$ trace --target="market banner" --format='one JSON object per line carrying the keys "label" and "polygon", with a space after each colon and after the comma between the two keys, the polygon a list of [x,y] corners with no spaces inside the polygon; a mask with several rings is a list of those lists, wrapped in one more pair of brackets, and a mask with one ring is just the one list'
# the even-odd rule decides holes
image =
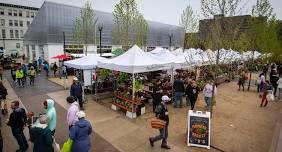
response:
{"label": "market banner", "polygon": [[210,149],[210,112],[205,112],[205,113],[201,111],[194,112],[191,110],[189,110],[188,119],[187,141],[187,143],[188,146],[193,146],[205,148]]}

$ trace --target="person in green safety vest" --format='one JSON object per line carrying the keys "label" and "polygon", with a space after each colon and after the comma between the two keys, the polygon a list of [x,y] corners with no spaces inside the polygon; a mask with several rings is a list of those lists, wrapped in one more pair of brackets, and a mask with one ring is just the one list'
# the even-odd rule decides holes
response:
{"label": "person in green safety vest", "polygon": [[30,86],[33,85],[34,87],[34,81],[36,74],[36,72],[33,66],[31,66],[29,72],[30,82]]}
{"label": "person in green safety vest", "polygon": [[24,73],[22,69],[21,68],[17,68],[16,73],[16,79],[18,83],[19,87],[24,87],[24,78],[23,80],[24,76]]}

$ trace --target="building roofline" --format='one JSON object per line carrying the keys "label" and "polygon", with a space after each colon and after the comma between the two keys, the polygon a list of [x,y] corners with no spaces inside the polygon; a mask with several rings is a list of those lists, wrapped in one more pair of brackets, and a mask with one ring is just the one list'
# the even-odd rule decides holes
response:
{"label": "building roofline", "polygon": [[[80,9],[83,7],[75,6],[72,5],[61,3],[48,1],[48,0],[46,2],[45,0],[42,6],[43,6],[45,2],[46,4],[50,3],[48,4],[53,4],[65,6],[74,8],[78,8]],[[170,24],[156,21],[148,20],[145,18],[145,19],[148,23],[152,22],[150,23],[157,23],[169,26],[182,28],[181,26],[177,25]],[[108,14],[112,14],[111,12],[107,12],[99,10],[93,8],[94,11],[96,12]]]}
{"label": "building roofline", "polygon": [[[250,15],[238,15],[236,16],[230,16],[222,17],[225,19],[232,18],[236,18],[249,17],[253,17]],[[214,17],[213,18],[203,19],[199,21],[207,21],[212,20],[216,20]]]}
{"label": "building roofline", "polygon": [[38,12],[39,8],[26,6],[12,4],[4,3],[0,3],[0,6],[10,7],[15,8],[19,8],[33,10],[37,10]]}

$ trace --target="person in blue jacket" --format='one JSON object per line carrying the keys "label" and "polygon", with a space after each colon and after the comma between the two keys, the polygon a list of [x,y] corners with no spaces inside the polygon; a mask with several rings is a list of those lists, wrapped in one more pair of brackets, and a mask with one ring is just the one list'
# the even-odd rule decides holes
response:
{"label": "person in blue jacket", "polygon": [[92,127],[89,121],[85,120],[85,114],[83,111],[79,111],[78,113],[77,111],[77,116],[79,120],[70,128],[70,132],[69,136],[72,141],[73,141],[72,150],[70,151],[75,152],[88,152],[90,148],[90,142],[91,144],[90,137],[90,136],[92,132]]}
{"label": "person in blue jacket", "polygon": [[54,101],[52,99],[48,99],[44,101],[44,107],[47,111],[46,110],[46,114],[48,118],[48,126],[47,126],[51,131],[51,132],[54,137],[57,121],[57,117],[56,110],[54,106]]}
{"label": "person in blue jacket", "polygon": [[73,84],[71,86],[70,92],[70,96],[73,96],[76,102],[77,100],[79,101],[80,109],[83,110],[83,106],[82,95],[83,91],[82,88],[83,90],[81,83],[79,82],[77,77],[74,77],[73,80]]}

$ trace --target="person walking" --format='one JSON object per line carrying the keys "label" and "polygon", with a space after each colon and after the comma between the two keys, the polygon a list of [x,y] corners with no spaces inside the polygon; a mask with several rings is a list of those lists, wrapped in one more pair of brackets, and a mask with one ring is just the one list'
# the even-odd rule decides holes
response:
{"label": "person walking", "polygon": [[57,121],[57,117],[56,110],[54,106],[54,101],[52,99],[49,99],[45,100],[43,104],[44,104],[44,108],[47,110],[46,113],[46,114],[48,118],[48,126],[47,126],[51,131],[51,133],[54,137]]}
{"label": "person walking", "polygon": [[1,80],[0,83],[0,113],[2,113],[2,103],[4,103],[3,106],[3,112],[4,110],[3,114],[7,114],[8,113],[7,104],[6,97],[8,94],[7,90],[3,84]]}
{"label": "person walking", "polygon": [[51,131],[47,126],[48,122],[48,117],[45,115],[41,115],[38,122],[34,125],[31,127],[30,132],[30,141],[34,143],[33,148],[33,152],[53,152],[53,139]]}
{"label": "person walking", "polygon": [[16,71],[16,78],[18,82],[19,87],[24,87],[24,81],[23,77],[24,79],[24,74],[21,68],[18,67]]}
{"label": "person walking", "polygon": [[71,151],[74,152],[88,152],[90,148],[90,136],[92,132],[92,127],[90,123],[90,122],[85,119],[86,116],[84,112],[82,111],[80,111],[76,114],[79,120],[75,123],[73,127],[71,127],[69,136],[73,143]]}
{"label": "person walking", "polygon": [[238,88],[239,92],[241,89],[241,85],[243,89],[244,92],[244,86],[246,79],[246,74],[244,70],[243,69],[240,73],[239,71],[239,79],[238,83],[239,89]]}
{"label": "person walking", "polygon": [[[183,94],[184,96],[185,89],[183,79],[182,81],[180,76],[177,76],[177,78],[174,82],[173,86],[175,94],[175,96],[174,107],[177,108],[177,107],[182,108]],[[178,102],[179,100],[179,104]]]}
{"label": "person walking", "polygon": [[199,91],[199,89],[195,81],[193,80],[191,83],[191,85],[188,85],[186,89],[186,93],[188,97],[191,104],[191,110],[193,110],[198,97]]}
{"label": "person walking", "polygon": [[81,83],[79,82],[77,77],[74,77],[73,80],[73,84],[71,86],[70,92],[70,96],[73,96],[76,102],[77,100],[79,101],[80,109],[83,110],[84,110],[83,107],[82,94],[83,92]]}
{"label": "person walking", "polygon": [[269,81],[267,79],[266,84],[264,88],[263,94],[261,102],[260,107],[266,107],[268,103],[267,95],[270,93],[272,93],[273,89],[273,88]]}
{"label": "person walking", "polygon": [[277,91],[278,83],[277,83],[279,79],[278,73],[276,69],[275,69],[270,77],[270,82],[273,87],[274,91],[275,92],[273,92],[275,97],[277,97],[276,92],[277,94]]}
{"label": "person walking", "polygon": [[149,137],[149,141],[151,146],[153,147],[154,146],[154,142],[161,140],[162,140],[161,148],[167,149],[171,149],[171,148],[167,143],[168,133],[169,119],[169,115],[168,110],[166,104],[166,102],[170,101],[170,98],[168,96],[164,95],[163,97],[162,95],[162,100],[161,102],[156,109],[155,114],[156,112],[156,118],[159,119],[164,120],[166,123],[165,127],[161,129],[159,129],[160,134],[154,137]]}
{"label": "person walking", "polygon": [[16,70],[15,66],[12,66],[11,70],[10,73],[11,71],[11,76],[13,80],[14,84],[16,81]]}
{"label": "person walking", "polygon": [[54,77],[56,77],[56,73],[58,69],[58,67],[56,63],[56,61],[53,66]]}
{"label": "person walking", "polygon": [[11,104],[11,108],[13,111],[10,115],[9,119],[6,122],[7,125],[11,127],[12,133],[15,138],[17,141],[20,148],[15,152],[25,152],[28,148],[28,144],[25,136],[23,130],[24,132],[24,126],[26,125],[27,119],[26,113],[24,109],[19,107],[19,101],[13,101]]}
{"label": "person walking", "polygon": [[36,72],[33,66],[31,66],[29,71],[29,75],[28,73],[30,80],[30,86],[33,85],[34,87],[34,82],[36,74]]}
{"label": "person walking", "polygon": [[[204,95],[204,99],[207,105],[207,108],[210,112],[212,104],[213,87],[213,80],[209,80],[209,81],[205,86],[203,90]],[[216,87],[215,85],[214,87],[214,94],[215,96],[217,92]]]}
{"label": "person walking", "polygon": [[[37,65],[38,62],[38,72],[41,72],[42,68],[42,65],[43,61],[41,57],[39,57],[37,61],[35,60]],[[37,66],[36,65],[36,67],[37,67]]]}
{"label": "person walking", "polygon": [[279,92],[278,97],[279,100],[282,99],[282,75],[281,75],[277,83],[278,83],[278,88]]}
{"label": "person walking", "polygon": [[37,72],[39,76],[40,75],[39,72],[41,72],[38,67],[38,66],[37,62],[38,64],[37,60],[34,60],[32,64],[32,65],[34,68],[36,72],[36,74]]}
{"label": "person walking", "polygon": [[44,71],[45,69],[46,75],[48,78],[49,76],[49,65],[46,61],[43,66]]}
{"label": "person walking", "polygon": [[264,86],[266,82],[265,83],[265,78],[264,73],[261,73],[258,78],[257,83],[257,91],[258,93],[263,91]]}
{"label": "person walking", "polygon": [[70,129],[78,120],[78,118],[76,114],[79,112],[79,105],[75,100],[73,96],[69,96],[68,98],[67,96],[67,100],[66,98],[67,102],[71,105],[70,106],[67,113],[67,121],[69,128]]}
{"label": "person walking", "polygon": [[24,75],[23,77],[23,81],[26,82],[26,78],[28,74],[28,70],[26,65],[24,63],[21,67],[22,70]]}
{"label": "person walking", "polygon": [[161,82],[159,78],[156,82],[157,83],[154,83],[152,95],[153,101],[153,111],[155,111],[156,107],[160,104],[162,95],[163,90],[162,92],[161,87]]}
{"label": "person walking", "polygon": [[3,77],[2,79],[3,76],[3,67],[4,66],[0,65],[0,76],[2,81]]}
{"label": "person walking", "polygon": [[63,78],[64,76],[67,80],[67,70],[66,66],[62,66],[62,70]]}

